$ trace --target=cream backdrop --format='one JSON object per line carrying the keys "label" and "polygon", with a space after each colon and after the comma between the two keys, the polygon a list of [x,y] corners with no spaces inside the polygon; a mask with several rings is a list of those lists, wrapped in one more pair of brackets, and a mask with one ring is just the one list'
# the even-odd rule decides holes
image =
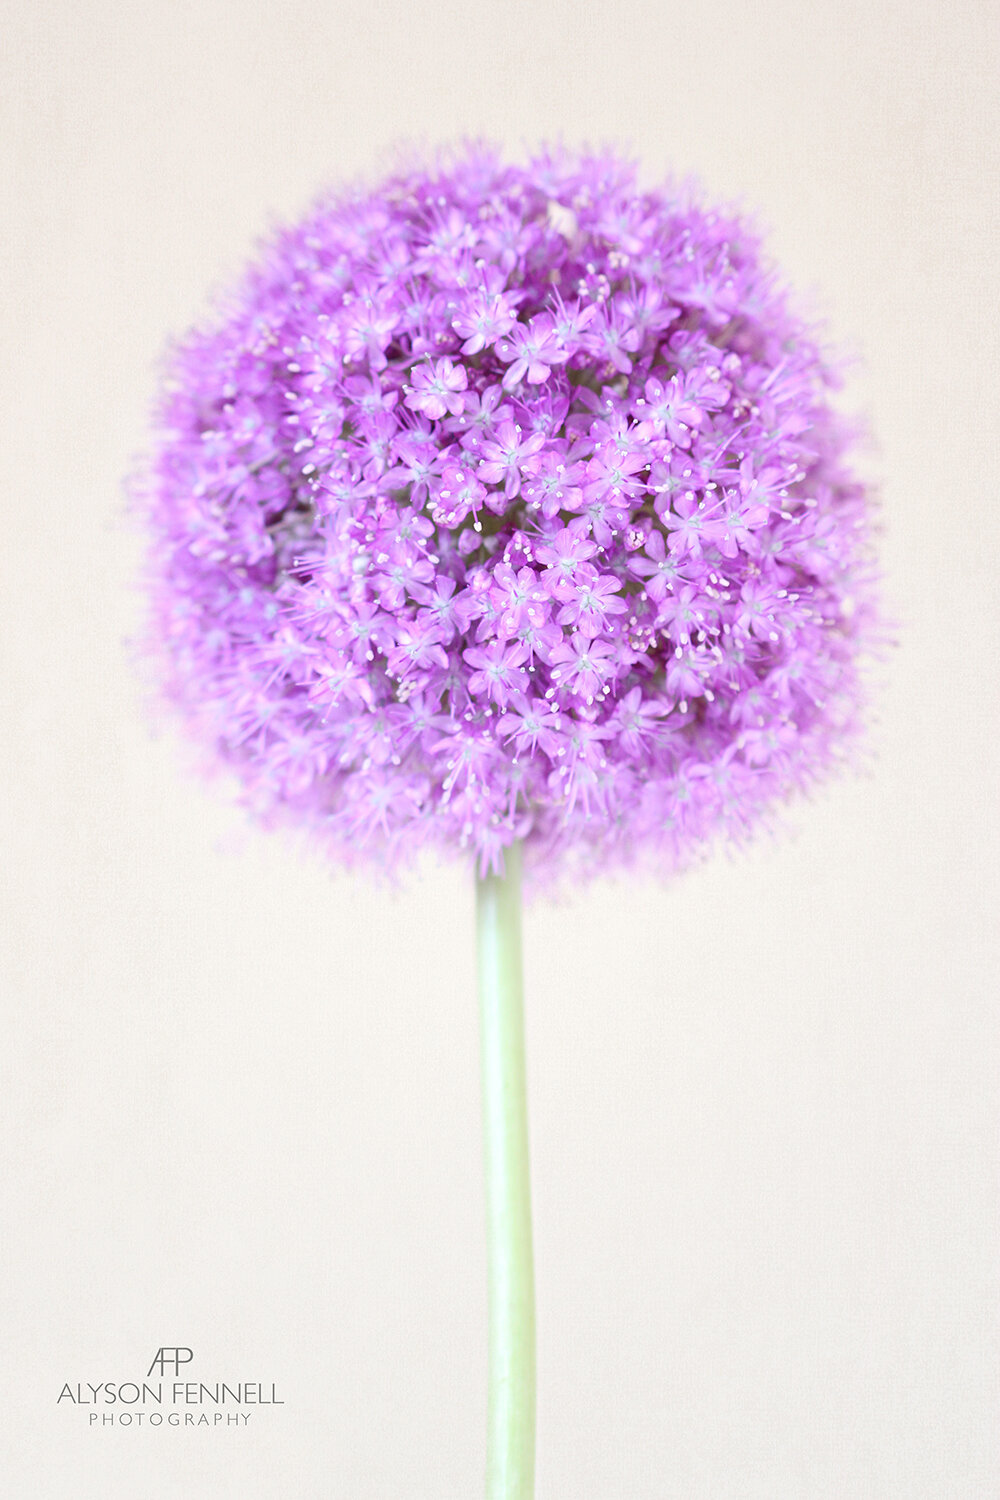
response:
{"label": "cream backdrop", "polygon": [[[902,643],[882,670],[872,769],[791,812],[789,833],[673,884],[598,884],[527,916],[528,1024],[538,1276],[541,1500],[981,1500],[998,1492],[996,941],[998,8],[989,0],[682,5],[673,0],[470,3],[13,3],[4,6],[4,423],[3,1186],[0,1491],[15,1500],[468,1500],[480,1493],[483,1458],[485,1302],[471,888],[462,869],[433,866],[396,894],[327,871],[256,831],[185,772],[175,744],[150,735],[124,643],[137,619],[135,540],[123,518],[121,479],[141,444],[161,344],[192,321],[270,222],[300,213],[323,183],[382,168],[393,142],[485,133],[512,150],[558,136],[630,144],[651,177],[673,168],[759,210],[773,251],[861,362],[848,394],[878,435],[868,462],[884,492],[886,589]],[[241,1431],[89,1426],[89,1409],[56,1399],[64,1384],[141,1379],[161,1345],[192,1349],[191,1379],[260,1382],[285,1404],[259,1407]]]}

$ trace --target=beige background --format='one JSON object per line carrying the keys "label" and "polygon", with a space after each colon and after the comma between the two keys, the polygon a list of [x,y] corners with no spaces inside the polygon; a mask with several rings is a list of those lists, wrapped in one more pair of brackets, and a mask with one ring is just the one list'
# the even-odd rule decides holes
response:
{"label": "beige background", "polygon": [[[16,1500],[466,1500],[480,1492],[485,1316],[471,893],[460,869],[431,869],[396,896],[327,872],[254,831],[186,775],[174,745],[150,738],[123,644],[136,621],[135,544],[123,519],[120,479],[141,444],[159,347],[192,320],[272,219],[298,214],[324,182],[380,168],[393,141],[485,133],[514,149],[555,135],[630,143],[650,173],[696,171],[714,194],[756,205],[795,284],[818,293],[837,339],[864,360],[848,394],[875,428],[885,511],[887,592],[903,642],[885,668],[872,769],[791,814],[791,834],[673,885],[599,885],[528,916],[529,1026],[539,1296],[540,1500],[981,1500],[997,1493],[997,554],[998,14],[992,1],[945,3],[539,3],[35,3],[4,6],[3,670],[4,1212],[0,1346],[0,1491]],[[274,1381],[286,1405],[256,1413],[246,1431],[88,1430],[85,1412],[55,1404],[62,1382],[140,1379],[161,1343],[194,1347],[193,1378]]]}

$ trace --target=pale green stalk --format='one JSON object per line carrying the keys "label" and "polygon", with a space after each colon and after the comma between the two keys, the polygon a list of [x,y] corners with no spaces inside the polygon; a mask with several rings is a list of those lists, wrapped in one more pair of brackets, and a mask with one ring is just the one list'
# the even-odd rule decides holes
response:
{"label": "pale green stalk", "polygon": [[477,924],[488,1251],[489,1341],[487,1500],[532,1500],[534,1493],[535,1418],[535,1324],[525,1063],[521,928],[520,851],[517,846],[506,852],[506,874],[477,879]]}

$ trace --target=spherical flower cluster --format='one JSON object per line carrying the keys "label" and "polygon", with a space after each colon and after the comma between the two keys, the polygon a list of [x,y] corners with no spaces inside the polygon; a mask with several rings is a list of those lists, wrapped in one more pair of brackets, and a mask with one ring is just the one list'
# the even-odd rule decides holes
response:
{"label": "spherical flower cluster", "polygon": [[256,812],[305,825],[340,860],[359,853],[393,864],[422,844],[467,847],[486,870],[516,838],[537,870],[572,860],[601,869],[645,855],[669,871],[716,833],[741,834],[781,797],[827,768],[858,721],[859,667],[874,620],[868,497],[845,460],[849,437],[828,401],[834,375],[740,218],[703,207],[685,190],[640,191],[632,169],[612,156],[546,152],[519,168],[478,147],[321,203],[302,224],[278,234],[213,320],[175,350],[140,496],[149,531],[150,645],[166,690],[197,737],[237,773]]}

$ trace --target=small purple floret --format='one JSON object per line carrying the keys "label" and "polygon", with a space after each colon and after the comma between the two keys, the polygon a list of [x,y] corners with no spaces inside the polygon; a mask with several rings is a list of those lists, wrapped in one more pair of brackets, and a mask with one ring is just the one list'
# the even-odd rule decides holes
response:
{"label": "small purple floret", "polygon": [[611,868],[640,859],[663,872],[678,867],[717,833],[740,837],[779,799],[827,770],[859,728],[860,665],[877,629],[869,496],[848,464],[849,432],[829,403],[836,374],[787,300],[746,224],[675,189],[640,190],[631,167],[609,155],[547,152],[520,168],[477,146],[446,161],[393,176],[376,190],[334,196],[275,238],[211,325],[190,335],[175,353],[159,409],[158,441],[138,489],[149,532],[150,647],[166,691],[197,738],[239,776],[255,811],[306,827],[340,861],[361,854],[395,866],[422,846],[469,849],[484,870],[517,838],[536,872]]}

